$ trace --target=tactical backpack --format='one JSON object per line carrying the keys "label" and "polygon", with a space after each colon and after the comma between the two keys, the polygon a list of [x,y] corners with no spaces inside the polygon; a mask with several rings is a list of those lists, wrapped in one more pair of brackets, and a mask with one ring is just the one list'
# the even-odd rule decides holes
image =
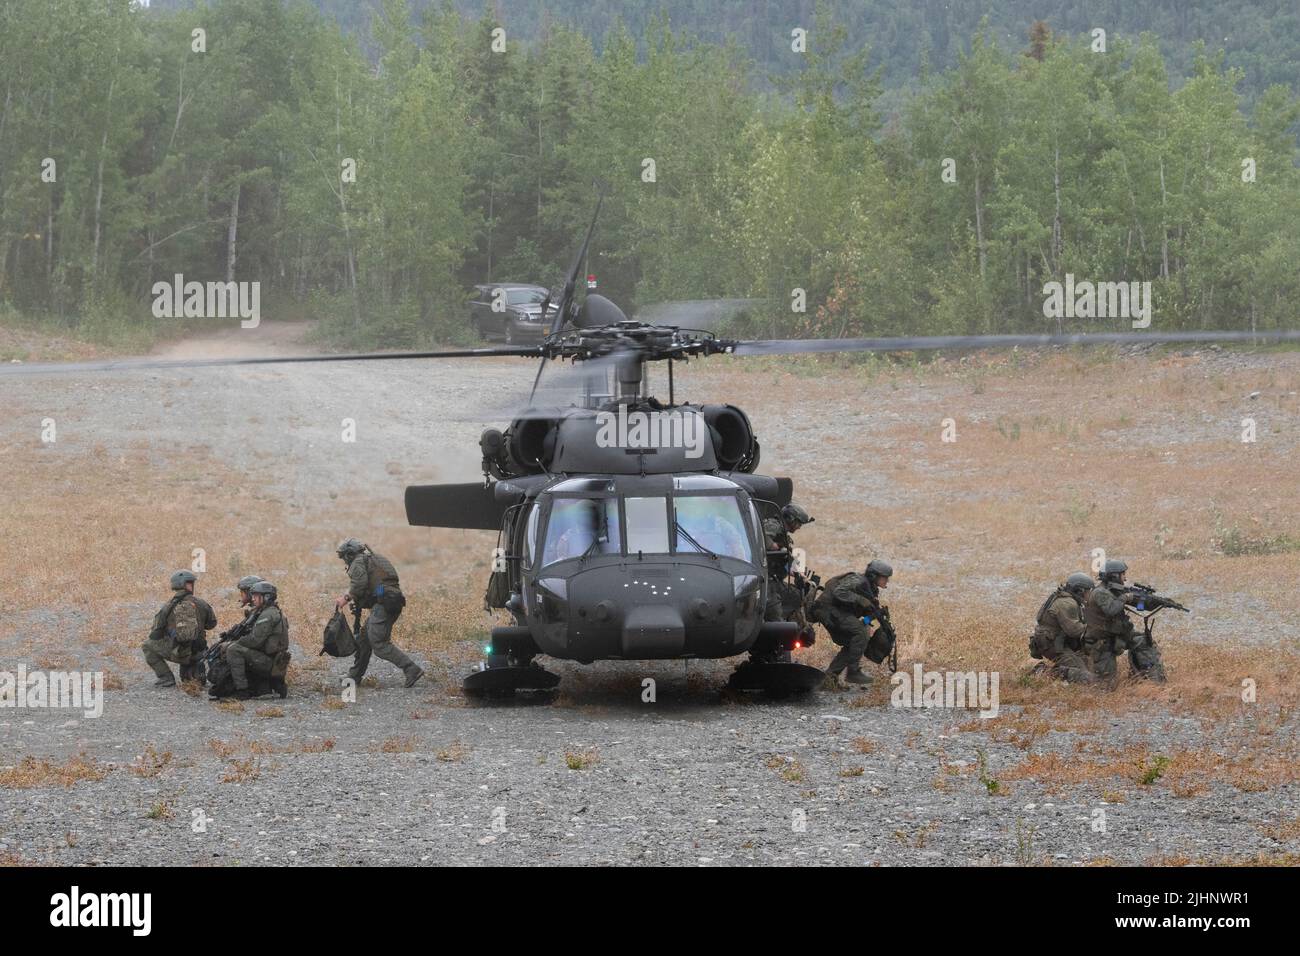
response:
{"label": "tactical backpack", "polygon": [[189,600],[183,599],[176,604],[171,616],[173,627],[169,632],[177,644],[189,644],[199,641],[204,635],[204,629],[200,620],[198,605],[191,595]]}
{"label": "tactical backpack", "polygon": [[[834,589],[847,577],[854,572],[847,572],[836,576],[827,581],[821,592],[813,603],[809,611],[810,619],[830,629],[831,613],[836,606],[833,596]],[[837,645],[842,646],[841,641],[836,641],[832,632],[832,639]]]}
{"label": "tactical backpack", "polygon": [[323,638],[323,646],[318,656],[326,654],[335,657],[344,657],[351,656],[356,653],[357,647],[352,630],[346,617],[340,610],[336,610],[324,629]]}
{"label": "tactical backpack", "polygon": [[168,639],[179,648],[184,647],[201,640],[204,635],[204,629],[200,620],[197,604],[191,593],[183,591],[172,598],[156,613],[149,637],[152,642]]}
{"label": "tactical backpack", "polygon": [[217,696],[228,695],[234,691],[233,678],[225,654],[221,652],[222,644],[218,644],[211,649],[205,657],[207,677],[210,688],[210,693]]}

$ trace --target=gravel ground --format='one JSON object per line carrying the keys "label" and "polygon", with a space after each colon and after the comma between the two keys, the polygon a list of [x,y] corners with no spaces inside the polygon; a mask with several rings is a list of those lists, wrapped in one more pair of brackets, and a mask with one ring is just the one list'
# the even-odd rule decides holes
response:
{"label": "gravel ground", "polygon": [[[1294,783],[1250,793],[1219,782],[1188,798],[1159,787],[1128,788],[1126,797],[1091,782],[1056,791],[1027,778],[990,786],[1027,757],[1020,745],[964,728],[973,713],[888,707],[883,690],[829,692],[790,701],[733,700],[720,692],[731,663],[552,665],[565,678],[559,698],[504,706],[469,704],[445,679],[403,690],[396,670],[377,660],[357,703],[330,710],[313,692],[248,703],[236,714],[175,692],[159,693],[143,665],[110,694],[103,719],[56,711],[0,709],[0,771],[29,755],[61,761],[83,752],[107,774],[69,787],[0,788],[0,858],[72,864],[235,864],[469,863],[878,864],[1138,863],[1177,853],[1200,861],[1296,849],[1267,830],[1300,818],[1300,790]],[[209,446],[242,481],[278,497],[295,521],[310,522],[343,486],[332,476],[342,418],[357,418],[358,442],[346,452],[350,481],[394,488],[392,497],[376,500],[376,528],[401,526],[401,484],[478,478],[476,441],[483,424],[448,418],[445,408],[497,402],[520,383],[519,363],[479,360],[440,365],[397,363],[94,375],[0,381],[14,414],[0,424],[0,447],[14,445],[46,413],[60,422],[59,454],[74,468],[94,444],[116,452],[143,438],[152,445]],[[1200,719],[1141,709],[1105,717],[1107,745],[1198,748],[1251,734],[1249,718],[1232,716],[1208,730]],[[0,640],[0,669],[37,665],[17,648],[33,636],[76,666],[100,666],[91,651],[66,644],[77,618],[47,609],[23,609]],[[773,446],[787,468],[812,467],[793,449],[817,430],[794,413]],[[1053,729],[1035,741],[1031,752],[1070,755],[1097,738]],[[868,494],[868,478],[809,473],[810,494],[836,480],[845,494]],[[205,355],[237,353],[249,347],[229,332],[205,342]],[[292,351],[297,330],[271,327],[269,347]],[[1274,739],[1295,739],[1296,718],[1273,727]],[[657,702],[641,701],[641,680],[657,681]],[[133,770],[170,751],[157,773]],[[152,609],[125,608],[137,626]],[[1293,621],[1275,639],[1296,639]],[[276,455],[258,453],[270,439]]]}

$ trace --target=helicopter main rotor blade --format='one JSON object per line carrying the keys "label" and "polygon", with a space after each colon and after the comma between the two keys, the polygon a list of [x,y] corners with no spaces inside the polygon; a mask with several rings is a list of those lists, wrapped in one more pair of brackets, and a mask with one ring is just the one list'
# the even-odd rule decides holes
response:
{"label": "helicopter main rotor blade", "polygon": [[1062,335],[1040,334],[975,335],[823,339],[758,340],[737,342],[728,350],[734,355],[778,355],[807,353],[920,351],[954,349],[991,349],[1017,347],[1032,348],[1058,346],[1117,344],[1158,344],[1244,342],[1266,343],[1286,341],[1300,341],[1300,331],[1286,330],[1255,331],[1195,331],[1175,332],[1095,333]]}
{"label": "helicopter main rotor blade", "polygon": [[151,369],[192,368],[251,365],[426,359],[511,357],[538,357],[545,353],[539,346],[502,347],[465,350],[326,354],[316,355],[236,357],[203,359],[129,359],[71,363],[11,363],[0,365],[0,377],[9,376]]}
{"label": "helicopter main rotor blade", "polygon": [[[563,328],[574,296],[577,275],[585,259],[603,203],[605,191],[602,187],[598,192],[598,197],[595,209],[585,237],[574,258],[568,271],[560,302],[548,336],[553,336]],[[530,404],[546,365],[544,359],[539,365],[530,396]],[[544,323],[550,303],[550,295],[549,291],[541,306],[541,318]]]}

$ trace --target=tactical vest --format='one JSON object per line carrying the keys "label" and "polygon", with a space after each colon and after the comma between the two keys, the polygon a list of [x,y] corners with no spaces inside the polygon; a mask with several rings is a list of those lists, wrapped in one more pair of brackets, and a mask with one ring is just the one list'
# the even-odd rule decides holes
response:
{"label": "tactical vest", "polygon": [[1040,625],[1044,625],[1044,618],[1049,608],[1061,596],[1072,597],[1066,589],[1058,588],[1051,593],[1043,603],[1036,615],[1036,624]]}
{"label": "tactical vest", "polygon": [[367,578],[366,596],[360,605],[366,609],[372,608],[377,603],[384,603],[387,609],[394,610],[389,605],[404,606],[405,601],[401,594],[398,575],[392,563],[384,556],[371,552],[366,552],[358,559],[366,562]]}
{"label": "tactical vest", "polygon": [[288,621],[282,611],[276,605],[269,605],[264,608],[259,618],[259,623],[269,623],[270,630],[261,649],[263,653],[273,657],[288,649]]}
{"label": "tactical vest", "polygon": [[834,599],[833,592],[843,580],[857,572],[846,572],[832,578],[826,582],[814,603],[812,609],[814,619],[820,622],[824,622],[828,613],[842,608]]}

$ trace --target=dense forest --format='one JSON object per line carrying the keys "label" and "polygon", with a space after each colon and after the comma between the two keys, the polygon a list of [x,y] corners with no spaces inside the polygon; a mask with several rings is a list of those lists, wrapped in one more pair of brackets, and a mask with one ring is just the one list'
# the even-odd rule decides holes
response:
{"label": "dense forest", "polygon": [[[849,334],[1127,328],[1121,319],[1045,319],[1044,283],[1067,280],[1152,283],[1155,328],[1293,326],[1300,293],[1300,178],[1296,100],[1293,46],[1300,34],[1293,4],[1227,2],[1233,33],[1211,46],[1109,30],[1103,51],[1091,29],[1114,21],[1188,36],[1205,25],[1209,3],[1095,3],[1097,24],[1062,1],[1033,4],[1045,19],[1007,30],[1027,4],[985,3],[995,14],[970,26],[976,3],[715,3],[679,0],[648,16],[635,4],[521,1],[467,13],[456,5],[384,0],[359,5],[253,0],[143,5],[125,0],[0,0],[0,315],[37,317],[99,336],[154,325],[149,292],[158,280],[258,280],[266,314],[305,312],[323,319],[331,336],[360,345],[405,345],[464,336],[466,290],[477,281],[556,281],[590,214],[597,180],[609,190],[591,261],[603,291],[630,306],[666,299],[742,296],[774,303],[754,320],[765,334]],[[781,22],[791,7],[806,18],[806,51]]]}
{"label": "dense forest", "polygon": [[[1226,52],[1226,66],[1241,69],[1247,98],[1275,83],[1293,83],[1300,74],[1300,7],[1293,0],[819,0],[855,48],[868,44],[881,65],[886,88],[912,86],[925,65],[942,70],[955,65],[986,17],[988,34],[1002,43],[1019,43],[1036,20],[1046,21],[1059,33],[1080,34],[1101,26],[1113,35],[1135,38],[1145,31],[1154,34],[1175,78],[1191,73],[1197,39]],[[789,32],[793,26],[810,26],[816,15],[818,0],[455,0],[455,9],[474,18],[488,8],[518,38],[532,41],[557,24],[569,25],[591,36],[597,52],[603,48],[603,38],[621,22],[635,38],[644,37],[658,16],[667,15],[674,27],[716,44],[733,38],[754,62],[756,80],[796,70],[798,60],[790,55]],[[363,49],[372,49],[371,16],[381,0],[312,0],[312,4],[361,40]],[[411,0],[411,13],[416,21],[442,0]],[[196,0],[151,0],[154,10],[193,7]]]}

